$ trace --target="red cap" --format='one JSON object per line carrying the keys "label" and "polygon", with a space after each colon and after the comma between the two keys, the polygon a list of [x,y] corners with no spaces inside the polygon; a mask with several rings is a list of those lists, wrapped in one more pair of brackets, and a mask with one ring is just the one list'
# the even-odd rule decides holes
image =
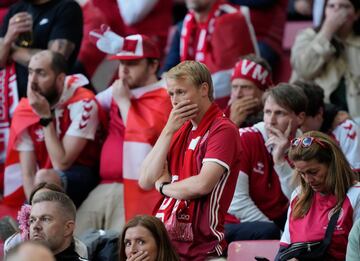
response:
{"label": "red cap", "polygon": [[160,59],[160,53],[156,45],[148,36],[144,35],[137,34],[135,35],[131,35],[124,38],[124,42],[122,47],[120,51],[115,55],[112,56],[108,59],[113,60],[132,60],[146,58],[153,58]]}
{"label": "red cap", "polygon": [[235,66],[231,78],[231,80],[238,79],[238,78],[242,79],[246,79],[251,81],[255,83],[260,89],[265,90],[272,86],[273,85],[271,77],[271,72],[269,71],[261,65],[253,61],[245,59],[238,61]]}

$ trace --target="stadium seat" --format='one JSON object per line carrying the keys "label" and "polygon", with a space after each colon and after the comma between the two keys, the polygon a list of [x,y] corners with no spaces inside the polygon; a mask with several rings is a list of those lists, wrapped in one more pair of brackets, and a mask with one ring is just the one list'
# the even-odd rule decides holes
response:
{"label": "stadium seat", "polygon": [[272,261],[275,257],[279,248],[279,240],[249,240],[245,241],[235,241],[230,244],[228,248],[228,256],[227,261],[252,261],[256,260],[255,257],[263,257],[268,259]]}

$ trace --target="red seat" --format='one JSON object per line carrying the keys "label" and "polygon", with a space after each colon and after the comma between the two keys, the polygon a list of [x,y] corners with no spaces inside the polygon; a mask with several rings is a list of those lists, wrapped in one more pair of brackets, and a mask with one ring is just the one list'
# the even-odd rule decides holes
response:
{"label": "red seat", "polygon": [[260,257],[264,257],[271,261],[274,260],[279,248],[279,240],[250,240],[246,241],[235,241],[231,243],[228,248],[228,256],[227,261],[254,261],[256,256]]}

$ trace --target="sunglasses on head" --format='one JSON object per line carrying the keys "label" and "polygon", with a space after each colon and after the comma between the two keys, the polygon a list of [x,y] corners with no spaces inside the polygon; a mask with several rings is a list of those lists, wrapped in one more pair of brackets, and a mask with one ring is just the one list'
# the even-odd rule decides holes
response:
{"label": "sunglasses on head", "polygon": [[325,144],[318,139],[314,137],[304,137],[302,138],[296,138],[291,141],[291,145],[292,147],[296,147],[300,145],[300,143],[302,147],[307,148],[305,147],[310,147],[314,142],[318,144],[324,148],[326,147]]}

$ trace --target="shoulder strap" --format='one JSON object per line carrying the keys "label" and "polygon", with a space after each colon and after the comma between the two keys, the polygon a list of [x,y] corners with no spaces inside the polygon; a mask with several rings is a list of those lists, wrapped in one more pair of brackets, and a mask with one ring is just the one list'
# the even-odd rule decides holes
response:
{"label": "shoulder strap", "polygon": [[340,214],[341,208],[338,210],[332,215],[328,224],[327,230],[326,230],[323,242],[324,245],[327,246],[330,244],[333,232],[334,232],[335,227],[337,223],[338,218]]}

